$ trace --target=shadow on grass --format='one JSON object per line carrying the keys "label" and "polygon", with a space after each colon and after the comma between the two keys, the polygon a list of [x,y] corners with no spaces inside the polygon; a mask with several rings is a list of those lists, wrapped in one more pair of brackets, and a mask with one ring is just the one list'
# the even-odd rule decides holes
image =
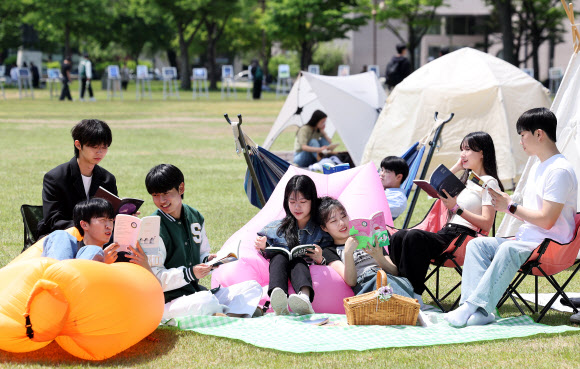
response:
{"label": "shadow on grass", "polygon": [[98,361],[85,360],[72,355],[65,351],[54,341],[47,346],[39,350],[25,353],[13,353],[0,350],[0,367],[4,364],[34,364],[51,366],[87,364],[97,366],[119,366],[126,367],[151,362],[166,355],[172,351],[179,338],[180,332],[178,329],[169,327],[160,327],[147,337],[131,347],[106,360]]}

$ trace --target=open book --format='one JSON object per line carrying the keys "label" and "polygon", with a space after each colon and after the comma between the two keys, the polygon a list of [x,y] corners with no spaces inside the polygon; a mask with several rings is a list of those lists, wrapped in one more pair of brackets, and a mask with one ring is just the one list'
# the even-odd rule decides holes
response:
{"label": "open book", "polygon": [[470,181],[483,188],[483,189],[487,189],[488,188],[488,184],[475,173],[472,171],[471,171],[468,177],[468,181]]}
{"label": "open book", "polygon": [[108,201],[113,207],[115,214],[128,214],[130,215],[136,213],[137,211],[144,202],[144,200],[132,198],[124,198],[122,199],[100,186],[97,190],[94,197],[102,198]]}
{"label": "open book", "polygon": [[442,190],[444,189],[453,197],[457,196],[465,187],[465,186],[451,171],[442,164],[441,164],[434,171],[429,181],[421,180],[414,180],[413,182],[427,193],[430,197],[437,198],[440,196],[446,197]]}
{"label": "open book", "polygon": [[[370,219],[351,219],[349,222],[349,234],[357,239],[359,244],[357,249],[362,249],[371,246],[378,246],[383,247],[389,245],[389,235],[386,229],[386,224],[383,211],[378,211],[370,216]],[[375,245],[375,237],[378,239]]]}
{"label": "open book", "polygon": [[315,244],[305,244],[303,245],[299,245],[295,247],[290,251],[284,248],[280,247],[267,246],[263,251],[265,258],[269,259],[276,255],[281,253],[287,256],[289,260],[299,257],[309,257],[309,250],[315,250]]}
{"label": "open book", "polygon": [[141,219],[130,215],[120,214],[115,217],[114,236],[113,242],[119,244],[118,252],[123,252],[130,253],[128,246],[135,248],[138,240],[145,253],[149,256],[158,256],[159,250],[160,216],[148,216]]}
{"label": "open book", "polygon": [[212,260],[204,264],[209,265],[216,267],[231,262],[236,261],[239,259],[240,255],[239,250],[240,252],[241,239],[238,244],[237,251],[233,252],[222,252],[221,250],[216,253],[216,257]]}

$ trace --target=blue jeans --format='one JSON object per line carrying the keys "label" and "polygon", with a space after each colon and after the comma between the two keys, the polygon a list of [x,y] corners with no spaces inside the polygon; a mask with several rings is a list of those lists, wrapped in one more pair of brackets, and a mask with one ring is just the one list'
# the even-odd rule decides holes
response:
{"label": "blue jeans", "polygon": [[[399,295],[406,297],[413,297],[414,295],[413,287],[412,286],[408,279],[400,276],[394,276],[387,273],[387,280],[393,290],[393,293]],[[358,295],[374,291],[376,290],[376,278],[377,276],[376,271],[370,271],[357,278],[357,285],[352,288],[355,295]]]}
{"label": "blue jeans", "polygon": [[465,259],[463,267],[461,303],[468,302],[477,307],[485,315],[494,312],[497,304],[519,269],[529,257],[534,249],[538,246],[537,242],[511,240],[503,238],[479,237],[467,243]]}
{"label": "blue jeans", "polygon": [[[302,151],[294,154],[294,163],[301,167],[306,167],[317,162],[317,153],[313,152]],[[311,139],[307,145],[313,147],[317,147],[328,146],[329,142],[323,137],[319,139]]]}
{"label": "blue jeans", "polygon": [[96,261],[104,262],[104,252],[102,248],[98,246],[92,245],[85,246],[79,249],[76,238],[67,232],[60,229],[49,234],[44,241],[42,256],[53,258],[58,260],[77,259],[95,260]]}

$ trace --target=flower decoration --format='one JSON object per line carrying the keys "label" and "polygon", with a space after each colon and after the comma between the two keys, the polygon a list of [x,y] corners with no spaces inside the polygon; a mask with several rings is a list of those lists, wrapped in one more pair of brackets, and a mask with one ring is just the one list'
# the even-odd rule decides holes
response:
{"label": "flower decoration", "polygon": [[377,291],[377,295],[378,299],[382,302],[384,302],[388,301],[391,297],[393,293],[393,290],[390,284],[386,285],[388,286],[383,286],[378,289]]}

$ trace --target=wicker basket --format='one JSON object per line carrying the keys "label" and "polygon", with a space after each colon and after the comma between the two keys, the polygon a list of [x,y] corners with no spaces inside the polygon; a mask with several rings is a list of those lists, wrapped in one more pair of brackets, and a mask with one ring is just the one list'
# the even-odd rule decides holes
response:
{"label": "wicker basket", "polygon": [[[417,320],[420,308],[420,304],[414,299],[394,294],[391,297],[388,301],[380,301],[376,295],[375,291],[344,299],[344,306],[348,324],[351,325],[416,325]],[[377,273],[377,289],[384,285],[387,285],[387,280],[386,273],[382,270]]]}

